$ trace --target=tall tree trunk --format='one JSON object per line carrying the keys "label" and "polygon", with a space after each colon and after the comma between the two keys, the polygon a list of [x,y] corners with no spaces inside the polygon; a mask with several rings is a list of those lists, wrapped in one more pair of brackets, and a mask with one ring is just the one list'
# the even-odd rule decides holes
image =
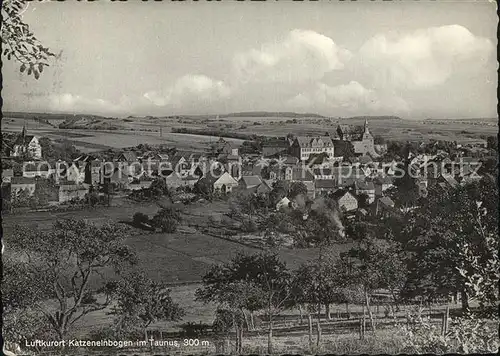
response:
{"label": "tall tree trunk", "polygon": [[250,323],[248,319],[248,317],[243,308],[240,309],[244,317],[246,326],[247,326],[247,330],[251,330]]}
{"label": "tall tree trunk", "polygon": [[233,323],[235,330],[235,352],[238,353],[239,345],[239,331],[238,324],[237,324],[235,315],[233,312],[232,321],[233,319]]}
{"label": "tall tree trunk", "polygon": [[321,341],[321,328],[319,319],[318,318],[317,325],[317,347],[316,352],[319,352],[320,345]]}
{"label": "tall tree trunk", "polygon": [[330,304],[328,303],[325,304],[325,308],[326,318],[329,320],[331,320],[330,309]]}
{"label": "tall tree trunk", "polygon": [[366,308],[367,308],[373,333],[375,333],[375,325],[371,308],[370,309],[369,299],[369,295],[367,290],[365,288],[365,298]]}
{"label": "tall tree trunk", "polygon": [[461,293],[461,298],[462,312],[465,313],[469,311],[469,301],[467,293],[465,290],[462,290]]}
{"label": "tall tree trunk", "polygon": [[273,345],[272,341],[273,337],[273,331],[272,320],[269,321],[268,338],[268,354],[271,355],[272,355],[273,351]]}
{"label": "tall tree trunk", "polygon": [[250,311],[250,319],[252,330],[256,329],[255,328],[254,315],[254,311]]}
{"label": "tall tree trunk", "polygon": [[239,329],[239,335],[238,342],[239,340],[238,347],[238,353],[241,354],[242,354],[242,347],[243,333],[243,329],[241,326]]}
{"label": "tall tree trunk", "polygon": [[298,305],[299,313],[299,318],[300,324],[303,324],[303,313],[301,304]]}
{"label": "tall tree trunk", "polygon": [[312,322],[312,317],[310,313],[308,315],[308,322],[309,330],[308,328],[309,334],[309,344],[310,352],[312,353],[313,346],[312,333],[313,329]]}

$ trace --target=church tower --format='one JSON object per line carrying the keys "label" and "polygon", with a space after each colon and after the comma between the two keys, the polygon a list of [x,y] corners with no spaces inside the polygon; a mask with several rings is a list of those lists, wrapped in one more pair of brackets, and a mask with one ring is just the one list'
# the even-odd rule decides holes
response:
{"label": "church tower", "polygon": [[373,137],[369,130],[368,125],[368,121],[369,120],[365,119],[364,128],[363,136],[363,140],[373,140]]}

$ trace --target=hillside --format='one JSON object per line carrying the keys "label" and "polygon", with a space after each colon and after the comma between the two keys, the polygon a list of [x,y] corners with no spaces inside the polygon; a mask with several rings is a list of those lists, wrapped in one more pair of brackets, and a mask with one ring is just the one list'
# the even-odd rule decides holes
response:
{"label": "hillside", "polygon": [[91,115],[88,116],[84,115],[79,115],[78,117],[67,119],[58,125],[60,129],[79,129],[102,130],[115,130],[119,129],[119,126],[112,123],[112,120],[106,119],[99,117]]}

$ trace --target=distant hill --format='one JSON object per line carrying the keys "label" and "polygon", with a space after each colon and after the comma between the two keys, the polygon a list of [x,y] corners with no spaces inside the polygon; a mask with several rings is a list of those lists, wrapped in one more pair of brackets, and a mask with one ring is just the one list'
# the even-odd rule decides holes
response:
{"label": "distant hill", "polygon": [[284,112],[278,112],[256,111],[251,112],[239,112],[219,115],[220,118],[239,117],[278,117],[301,118],[308,117],[321,118],[328,118],[319,114],[311,113],[306,113]]}
{"label": "distant hill", "polygon": [[80,129],[103,130],[115,130],[119,128],[118,126],[113,124],[112,120],[97,116],[91,115],[77,115],[76,117],[67,119],[60,123],[59,126],[60,129]]}
{"label": "distant hill", "polygon": [[403,120],[402,118],[395,116],[354,116],[356,117],[341,118],[341,120],[365,120],[365,119],[369,121],[382,120],[392,120],[399,121]]}
{"label": "distant hill", "polygon": [[96,115],[78,114],[54,113],[43,113],[21,112],[3,112],[3,117],[26,119],[33,119],[37,118],[39,119],[56,120],[79,119],[84,118],[101,119],[101,120],[108,119],[112,119],[101,116]]}

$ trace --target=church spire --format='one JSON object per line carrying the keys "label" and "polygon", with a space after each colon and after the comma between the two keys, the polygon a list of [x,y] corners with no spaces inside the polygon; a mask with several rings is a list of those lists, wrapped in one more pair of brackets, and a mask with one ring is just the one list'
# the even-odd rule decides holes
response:
{"label": "church spire", "polygon": [[369,132],[368,127],[368,121],[366,117],[365,119],[364,127],[364,131],[365,133]]}
{"label": "church spire", "polygon": [[26,123],[24,123],[23,128],[21,134],[22,137],[24,138],[26,135]]}

